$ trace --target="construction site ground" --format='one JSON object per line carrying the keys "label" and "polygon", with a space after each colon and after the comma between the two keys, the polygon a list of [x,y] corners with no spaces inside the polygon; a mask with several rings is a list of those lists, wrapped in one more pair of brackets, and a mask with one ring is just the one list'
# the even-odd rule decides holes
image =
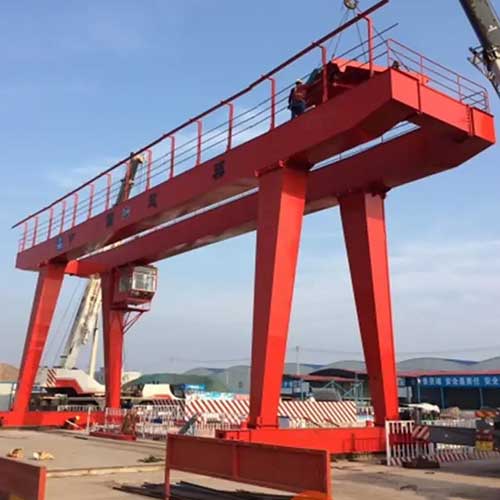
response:
{"label": "construction site ground", "polygon": [[[2,457],[14,448],[23,448],[26,462],[33,463],[32,454],[37,451],[46,451],[54,455],[54,459],[44,462],[49,472],[47,500],[101,500],[147,498],[115,490],[113,486],[124,483],[138,485],[144,482],[159,483],[163,481],[163,463],[150,464],[142,462],[147,456],[164,457],[165,443],[140,441],[132,443],[105,440],[56,431],[48,432],[29,430],[0,430],[0,453]],[[445,464],[438,470],[415,470],[387,467],[363,461],[355,462],[341,460],[332,462],[332,475],[334,496],[335,500],[385,500],[389,499],[406,500],[416,499],[435,500],[500,500],[500,460],[462,462],[453,464]],[[250,491],[271,491],[225,481],[182,473],[173,473],[173,481],[187,481],[213,488],[229,490],[240,488]]]}

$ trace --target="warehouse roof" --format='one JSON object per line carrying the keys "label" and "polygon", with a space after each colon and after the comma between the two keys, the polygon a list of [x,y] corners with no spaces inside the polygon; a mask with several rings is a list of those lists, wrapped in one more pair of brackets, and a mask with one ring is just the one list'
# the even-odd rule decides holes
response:
{"label": "warehouse roof", "polygon": [[228,388],[219,380],[211,377],[186,374],[162,373],[156,373],[154,374],[144,375],[124,385],[125,390],[126,388],[147,384],[164,384],[179,385],[183,384],[194,385],[204,385],[207,391],[226,392]]}
{"label": "warehouse roof", "polygon": [[433,376],[458,376],[465,375],[469,376],[484,375],[493,375],[500,376],[500,369],[498,370],[481,370],[441,371],[424,370],[408,371],[404,371],[402,372],[398,371],[398,375],[401,377],[410,377]]}

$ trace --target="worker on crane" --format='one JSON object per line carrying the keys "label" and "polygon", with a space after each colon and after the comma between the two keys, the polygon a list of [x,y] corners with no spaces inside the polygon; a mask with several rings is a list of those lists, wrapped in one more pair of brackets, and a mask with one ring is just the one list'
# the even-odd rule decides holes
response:
{"label": "worker on crane", "polygon": [[294,86],[291,90],[289,95],[288,106],[291,112],[291,120],[299,116],[305,112],[307,105],[306,101],[307,89],[305,85],[301,79],[297,79]]}

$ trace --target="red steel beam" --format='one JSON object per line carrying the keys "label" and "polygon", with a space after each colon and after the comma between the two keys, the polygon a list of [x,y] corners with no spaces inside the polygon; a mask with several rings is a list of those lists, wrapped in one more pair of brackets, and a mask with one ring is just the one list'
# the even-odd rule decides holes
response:
{"label": "red steel beam", "polygon": [[275,429],[269,428],[227,431],[219,432],[217,436],[228,440],[234,440],[238,441],[304,448],[326,449],[332,455],[360,453],[368,453],[383,452],[385,448],[385,429],[381,426],[376,427],[356,428],[343,428],[327,429],[323,428],[309,429]]}
{"label": "red steel beam", "polygon": [[[34,270],[51,259],[70,260],[86,254],[91,249],[133,235],[179,216],[224,200],[256,186],[254,171],[288,159],[314,164],[342,151],[379,136],[397,123],[409,119],[419,123],[430,115],[435,119],[436,125],[447,123],[459,132],[472,136],[484,134],[494,137],[492,117],[454,101],[447,96],[422,86],[414,76],[392,70],[388,70],[304,114],[301,118],[287,123],[181,175],[119,205],[113,210],[98,215],[55,238],[39,244],[18,254],[17,267]],[[223,160],[225,175],[214,178],[213,171]]]}
{"label": "red steel beam", "polygon": [[340,209],[354,295],[363,347],[369,378],[370,391],[375,413],[375,424],[383,426],[387,420],[397,420],[399,416],[397,379],[393,332],[388,260],[384,202],[385,194],[368,194],[360,192],[340,198]]}
{"label": "red steel beam", "polygon": [[104,350],[105,383],[106,389],[106,408],[121,408],[121,386],[123,358],[124,332],[124,327],[125,315],[124,311],[113,308],[113,297],[115,289],[117,276],[115,271],[111,271],[101,275],[102,303]]}
{"label": "red steel beam", "polygon": [[88,419],[90,423],[101,424],[104,422],[104,413],[100,411],[88,412],[70,412],[48,411],[31,411],[23,414],[6,411],[7,412],[0,412],[0,421],[1,427],[9,428],[10,427],[62,427],[68,419],[75,419],[76,416],[80,427],[85,427]]}
{"label": "red steel beam", "polygon": [[253,327],[249,424],[250,427],[278,427],[277,415],[281,391],[283,367],[285,360],[290,314],[305,203],[308,170],[307,165],[298,167],[279,166],[259,174],[258,212]]}
{"label": "red steel beam", "polygon": [[[441,131],[427,131],[425,127],[323,168],[310,172],[309,177],[305,212],[309,213],[337,205],[339,195],[368,188],[393,188],[459,165],[489,146],[495,138],[486,139],[471,137],[464,142],[459,134],[453,134],[453,129],[442,124]],[[150,263],[255,230],[257,215],[257,195],[253,194],[164,228],[159,229],[109,250],[68,264],[67,273],[82,276],[88,276],[130,263],[144,264]]]}

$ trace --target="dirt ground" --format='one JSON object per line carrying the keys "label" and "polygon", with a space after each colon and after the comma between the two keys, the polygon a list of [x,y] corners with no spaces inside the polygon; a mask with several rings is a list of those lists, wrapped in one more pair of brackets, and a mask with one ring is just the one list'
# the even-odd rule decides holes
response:
{"label": "dirt ground", "polygon": [[[114,485],[125,483],[138,485],[145,481],[159,483],[163,481],[163,466],[142,464],[141,460],[150,455],[164,457],[164,444],[147,442],[125,443],[91,439],[79,439],[69,433],[4,430],[0,432],[0,455],[4,456],[13,447],[23,447],[29,463],[34,463],[30,458],[33,451],[45,450],[53,454],[56,460],[44,463],[48,466],[49,475],[46,500],[105,500],[146,498],[113,490]],[[372,464],[342,461],[331,463],[334,500],[500,500],[500,460],[447,464],[437,471],[411,470]],[[242,488],[252,491],[267,491],[215,479],[174,472],[173,482],[184,480],[215,488],[227,489]],[[62,477],[70,471],[76,475],[72,477]]]}

